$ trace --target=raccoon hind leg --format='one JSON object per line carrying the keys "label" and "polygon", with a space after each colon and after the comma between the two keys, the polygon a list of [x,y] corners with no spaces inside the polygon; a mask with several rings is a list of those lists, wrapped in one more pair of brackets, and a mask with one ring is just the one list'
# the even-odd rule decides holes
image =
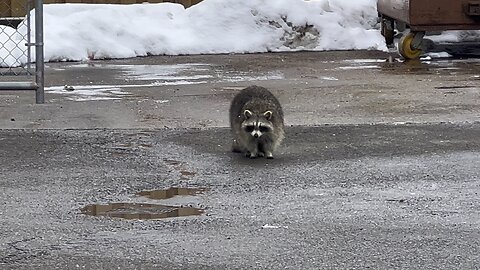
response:
{"label": "raccoon hind leg", "polygon": [[233,139],[232,142],[232,152],[239,153],[243,152],[244,150],[239,144],[237,140],[235,139]]}

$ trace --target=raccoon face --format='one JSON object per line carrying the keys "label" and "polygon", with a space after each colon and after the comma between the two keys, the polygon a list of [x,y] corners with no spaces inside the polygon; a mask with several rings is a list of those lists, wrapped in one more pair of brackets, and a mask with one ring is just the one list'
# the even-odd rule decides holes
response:
{"label": "raccoon face", "polygon": [[242,124],[242,128],[245,132],[249,134],[254,138],[259,138],[265,134],[273,131],[273,125],[270,121],[272,116],[272,111],[267,111],[262,114],[256,114],[246,109],[244,112],[245,119]]}

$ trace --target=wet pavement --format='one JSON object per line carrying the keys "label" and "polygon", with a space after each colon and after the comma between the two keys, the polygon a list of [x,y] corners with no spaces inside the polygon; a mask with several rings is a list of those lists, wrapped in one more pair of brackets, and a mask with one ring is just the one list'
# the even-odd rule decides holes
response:
{"label": "wet pavement", "polygon": [[[378,52],[312,52],[213,56],[207,55],[168,57],[151,57],[122,60],[96,61],[85,63],[48,63],[46,73],[47,104],[39,106],[33,105],[33,93],[8,92],[0,94],[0,125],[4,128],[85,128],[189,128],[224,127],[228,126],[227,112],[229,101],[238,90],[255,83],[271,89],[285,107],[286,123],[294,125],[356,124],[399,122],[449,122],[476,121],[480,110],[478,106],[478,87],[480,83],[480,62],[479,58],[455,59],[428,59],[418,62],[403,63],[393,54]],[[393,55],[391,63],[387,60]]]}
{"label": "wet pavement", "polygon": [[[436,58],[404,63],[388,52],[331,52],[201,56],[155,57],[75,63],[49,63],[46,71],[48,103],[35,106],[32,92],[0,92],[0,216],[0,269],[398,269],[476,269],[480,263],[480,121],[480,59]],[[286,115],[286,139],[273,160],[261,159],[250,160],[230,151],[227,111],[230,100],[239,89],[252,84],[265,86],[278,96]]]}

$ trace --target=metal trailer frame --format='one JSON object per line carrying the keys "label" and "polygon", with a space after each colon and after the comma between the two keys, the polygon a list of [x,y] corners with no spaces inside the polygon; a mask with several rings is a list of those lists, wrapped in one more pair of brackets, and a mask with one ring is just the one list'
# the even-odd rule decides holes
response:
{"label": "metal trailer frame", "polygon": [[390,0],[378,0],[377,9],[381,16],[393,20],[405,23],[410,27],[411,31],[435,31],[458,30],[480,30],[480,0]]}
{"label": "metal trailer frame", "polygon": [[0,81],[0,90],[10,91],[19,90],[35,90],[35,99],[37,104],[42,104],[45,102],[44,87],[44,49],[43,16],[43,0],[35,0],[35,42],[31,43],[30,32],[31,25],[29,13],[30,14],[29,6],[27,4],[27,43],[25,44],[27,48],[27,67],[30,67],[31,61],[31,52],[30,48],[35,45],[35,81],[20,81],[8,82]]}
{"label": "metal trailer frame", "polygon": [[377,8],[381,21],[381,33],[385,38],[387,45],[393,44],[395,27],[404,29],[407,25],[410,29],[410,32],[402,37],[399,42],[398,46],[400,54],[407,59],[414,59],[420,57],[423,38],[426,32],[434,31],[461,30],[480,30],[480,0],[378,0],[377,4]]}

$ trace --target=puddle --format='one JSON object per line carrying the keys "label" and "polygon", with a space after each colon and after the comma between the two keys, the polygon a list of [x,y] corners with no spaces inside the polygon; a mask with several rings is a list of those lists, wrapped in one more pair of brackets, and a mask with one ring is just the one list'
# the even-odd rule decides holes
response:
{"label": "puddle", "polygon": [[152,204],[132,203],[112,203],[105,205],[97,204],[93,205],[89,205],[81,209],[81,213],[92,216],[103,216],[115,218],[120,218],[132,220],[142,220],[161,219],[174,217],[178,217],[200,215],[204,213],[204,210],[192,207],[183,207]]}
{"label": "puddle", "polygon": [[347,64],[332,69],[338,71],[359,70],[366,69],[381,70],[384,72],[391,74],[421,74],[425,75],[434,74],[441,74],[452,75],[467,74],[478,75],[478,67],[480,64],[480,60],[477,58],[456,58],[444,53],[430,53],[430,54],[419,59],[409,60],[404,60],[400,58],[376,59],[354,59],[344,60],[340,62]]}
{"label": "puddle", "polygon": [[122,75],[117,78],[133,81],[155,81],[160,85],[200,84],[208,83],[209,81],[226,82],[239,82],[244,81],[267,80],[283,79],[284,77],[282,73],[278,71],[271,71],[264,74],[257,75],[250,72],[231,71],[225,70],[219,70],[210,64],[196,63],[192,63],[188,64],[162,65],[105,65],[106,68],[122,70]]}
{"label": "puddle", "polygon": [[121,69],[123,74],[123,75],[118,77],[121,79],[125,78],[129,80],[140,81],[160,81],[165,82],[172,81],[170,82],[186,81],[194,83],[200,80],[210,79],[214,76],[208,73],[210,70],[210,65],[197,63],[190,64],[162,65],[106,65],[105,67],[113,69]]}
{"label": "puddle", "polygon": [[[224,70],[209,64],[197,63],[191,63],[187,64],[165,65],[101,65],[79,64],[65,66],[63,70],[79,68],[94,68],[113,70],[118,70],[116,79],[126,82],[133,82],[125,84],[99,85],[75,85],[53,86],[47,87],[44,89],[50,93],[66,95],[66,99],[76,101],[117,100],[132,97],[136,88],[155,88],[163,86],[206,84],[210,82],[236,82],[266,80],[275,80],[284,78],[283,72],[277,71],[270,71],[262,74],[258,74],[253,72],[245,72]],[[170,102],[167,100],[155,101],[159,104]],[[126,89],[132,89],[129,93]]]}
{"label": "puddle", "polygon": [[200,194],[201,194],[207,190],[204,188],[178,188],[172,187],[172,188],[161,190],[142,191],[136,194],[137,195],[146,197],[150,199],[158,199],[156,200],[164,199],[168,199],[177,196],[194,196]]}
{"label": "puddle", "polygon": [[395,61],[392,63],[384,63],[382,66],[382,71],[391,74],[412,74],[427,75],[432,74],[443,75],[441,74],[450,75],[461,75],[478,74],[478,66],[480,65],[480,61],[477,59],[465,58],[467,59],[455,58],[436,58],[426,57],[420,59]]}
{"label": "puddle", "polygon": [[[175,206],[157,204],[135,203],[111,203],[107,204],[94,204],[86,206],[80,210],[82,214],[93,216],[103,216],[115,218],[131,219],[143,220],[160,219],[176,217],[191,216],[200,215],[204,213],[203,209],[193,207]],[[173,187],[168,189],[158,190],[142,191],[136,194],[150,199],[161,200],[172,198],[176,196],[193,196],[204,193],[207,189],[203,188],[183,188]]]}

